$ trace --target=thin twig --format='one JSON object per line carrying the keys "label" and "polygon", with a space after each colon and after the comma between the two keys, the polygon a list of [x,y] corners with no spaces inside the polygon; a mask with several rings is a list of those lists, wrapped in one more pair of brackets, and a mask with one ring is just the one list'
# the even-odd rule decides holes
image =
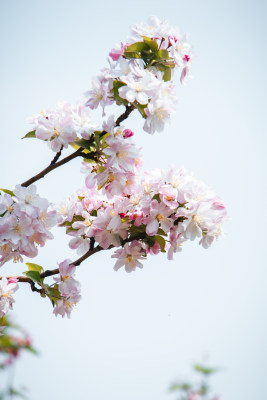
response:
{"label": "thin twig", "polygon": [[42,171],[28,180],[22,183],[21,186],[27,187],[29,186],[40,179],[45,177],[48,173],[57,168],[67,163],[77,157],[80,156],[83,150],[83,148],[79,148],[77,151],[68,156],[64,158],[60,161],[54,164],[51,164]]}
{"label": "thin twig", "polygon": [[[82,256],[72,263],[70,264],[77,266],[79,266],[81,263],[94,254],[104,250],[100,245],[95,246],[97,247],[92,248],[92,243],[94,243],[94,238],[91,238],[90,243],[91,241],[90,248],[90,249]],[[15,278],[21,283],[29,283],[33,292],[44,293],[44,289],[43,288],[39,289],[35,286],[34,282],[29,278],[24,276],[9,276],[5,279]],[[58,268],[51,270],[47,270],[40,274],[40,278],[43,279],[47,277],[59,274],[59,269]],[[135,237],[130,237],[126,239],[121,241],[121,246],[130,241],[144,239],[146,235],[147,234],[143,233]],[[114,246],[110,245],[107,250],[114,248]],[[0,277],[0,281],[2,279],[1,275]]]}
{"label": "thin twig", "polygon": [[60,149],[56,154],[52,161],[51,161],[50,165],[54,165],[58,160],[61,155],[63,148],[63,144]]}
{"label": "thin twig", "polygon": [[117,119],[115,123],[115,125],[116,127],[120,125],[120,124],[123,120],[127,119],[131,112],[134,110],[135,107],[132,103],[131,105],[127,105],[126,108],[125,112],[120,116]]}

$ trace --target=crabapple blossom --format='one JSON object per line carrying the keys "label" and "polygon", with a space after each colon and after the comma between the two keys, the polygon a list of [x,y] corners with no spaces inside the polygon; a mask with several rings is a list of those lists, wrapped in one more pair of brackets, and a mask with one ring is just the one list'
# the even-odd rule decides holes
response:
{"label": "crabapple blossom", "polygon": [[25,255],[28,257],[34,257],[38,254],[37,245],[43,247],[48,239],[54,239],[49,229],[57,224],[57,216],[55,210],[48,211],[49,204],[48,200],[40,197],[36,192],[36,187],[33,185],[27,188],[17,185],[12,196],[6,193],[1,193],[0,198],[1,210],[4,210],[4,203],[6,208],[0,219],[0,266],[9,260],[22,261],[21,255]]}
{"label": "crabapple blossom", "polygon": [[110,51],[109,55],[112,59],[113,61],[117,61],[120,57],[124,53],[125,45],[124,46],[122,42],[121,44],[121,47],[119,49],[115,48]]}
{"label": "crabapple blossom", "polygon": [[[129,251],[134,247],[135,255],[138,247],[140,256],[143,260],[148,254],[156,254],[160,251],[166,252],[169,260],[173,259],[174,254],[182,250],[184,242],[198,238],[200,244],[207,249],[221,233],[221,226],[226,217],[226,209],[224,204],[213,191],[202,182],[181,168],[177,169],[172,168],[167,171],[153,171],[144,175],[135,175],[132,192],[128,195],[125,191],[110,197],[106,197],[106,191],[103,186],[97,190],[99,196],[103,196],[101,201],[95,202],[92,193],[95,189],[80,191],[84,195],[76,197],[77,206],[73,207],[77,210],[72,221],[61,225],[66,226],[68,235],[73,237],[69,247],[78,249],[80,255],[89,250],[89,238],[93,238],[102,248],[107,249],[112,247],[119,248],[114,253],[120,262],[115,265],[127,265],[127,272],[133,271],[135,264],[125,264]],[[132,247],[127,241],[136,243]]]}
{"label": "crabapple blossom", "polygon": [[157,90],[160,85],[160,82],[151,72],[147,71],[144,76],[138,79],[134,76],[128,77],[121,77],[121,81],[127,85],[119,88],[119,94],[121,98],[126,99],[132,104],[135,100],[143,105],[148,103],[149,100]]}
{"label": "crabapple blossom", "polygon": [[47,141],[48,145],[51,149],[53,151],[57,152],[63,147],[67,148],[69,143],[74,141],[77,136],[71,115],[71,108],[70,104],[66,103],[57,103],[55,107],[51,108],[46,111],[43,111],[28,121],[34,124],[33,125],[36,137],[41,140]]}
{"label": "crabapple blossom", "polygon": [[133,241],[131,244],[127,243],[124,245],[122,249],[120,249],[116,250],[114,254],[110,257],[114,258],[118,258],[114,266],[114,270],[116,271],[120,268],[124,266],[125,266],[125,270],[126,272],[130,272],[135,271],[136,267],[140,268],[144,268],[143,267],[142,263],[140,263],[139,259],[144,259],[146,254],[143,250],[142,244],[137,241]]}
{"label": "crabapple blossom", "polygon": [[76,304],[80,301],[81,297],[81,295],[76,293],[76,294],[71,295],[68,297],[61,299],[57,300],[56,305],[53,311],[53,312],[57,317],[57,315],[61,315],[63,319],[64,318],[66,314],[68,318],[70,318],[72,310]]}
{"label": "crabapple blossom", "polygon": [[[180,80],[184,81],[190,72],[192,56],[191,47],[186,38],[166,22],[151,16],[147,23],[134,25],[132,29],[132,37],[121,43],[120,48],[109,51],[108,64],[93,80],[82,101],[76,104],[61,102],[31,118],[33,130],[23,137],[27,138],[34,137],[46,142],[51,150],[57,153],[48,167],[27,181],[15,187],[13,192],[6,190],[0,191],[0,266],[10,260],[23,262],[22,256],[37,257],[38,248],[54,237],[50,231],[55,225],[65,228],[70,239],[69,246],[81,256],[77,261],[65,260],[60,263],[58,268],[47,270],[38,264],[26,263],[29,269],[18,281],[30,283],[32,290],[50,299],[54,307],[54,314],[69,317],[74,306],[80,299],[80,284],[74,277],[75,268],[87,258],[99,251],[112,249],[115,262],[114,270],[124,267],[127,273],[143,267],[142,262],[150,255],[165,253],[168,259],[172,260],[175,254],[181,251],[185,242],[197,240],[206,250],[223,232],[222,226],[227,217],[226,205],[210,188],[183,168],[170,168],[166,171],[157,170],[142,172],[141,148],[132,141],[134,134],[131,127],[120,125],[134,112],[139,112],[144,120],[143,130],[148,133],[162,132],[175,110],[177,99],[174,80],[176,71],[180,70]],[[40,197],[32,184],[56,168],[77,157],[82,157],[81,172],[85,174],[85,186],[58,205],[51,205],[48,200]],[[17,282],[3,278],[1,282],[0,311],[3,315],[12,307],[13,299],[11,295],[17,288]],[[107,106],[112,105],[126,108],[120,116],[108,115],[106,120],[99,123],[94,123],[94,110],[100,106],[105,111]],[[64,148],[75,147],[75,152],[58,161]],[[46,278],[57,274],[52,284],[47,283]]]}
{"label": "crabapple blossom", "polygon": [[54,281],[59,282],[58,287],[58,288],[62,296],[66,297],[75,294],[79,292],[80,286],[79,282],[75,280],[73,276],[75,272],[76,268],[74,265],[72,265],[70,260],[65,260],[59,264],[59,267],[60,277],[54,277]]}
{"label": "crabapple blossom", "polygon": [[18,286],[17,281],[13,278],[11,281],[4,277],[3,276],[0,282],[0,318],[8,312],[8,310],[13,308],[13,304],[15,301],[12,296],[13,293],[18,290]]}
{"label": "crabapple blossom", "polygon": [[103,76],[99,75],[99,76],[93,78],[92,83],[92,89],[86,92],[85,95],[88,99],[85,105],[91,108],[92,110],[97,108],[99,104],[100,105],[101,105],[103,110],[103,114],[104,116],[104,112],[105,106],[110,105],[114,102],[111,98],[110,100],[111,95],[109,90],[108,83],[107,79]]}

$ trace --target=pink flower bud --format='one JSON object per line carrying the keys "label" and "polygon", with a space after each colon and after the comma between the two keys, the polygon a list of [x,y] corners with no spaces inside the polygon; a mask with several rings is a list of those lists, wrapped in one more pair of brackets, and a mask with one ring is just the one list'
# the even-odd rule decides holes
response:
{"label": "pink flower bud", "polygon": [[121,48],[119,49],[114,48],[110,50],[109,56],[114,60],[112,61],[117,61],[122,54],[123,56],[125,46],[124,46],[122,42],[121,44]]}
{"label": "pink flower bud", "polygon": [[188,55],[184,55],[183,60],[189,62],[190,58]]}
{"label": "pink flower bud", "polygon": [[173,41],[176,43],[178,40],[179,39],[175,36],[168,36],[169,44],[172,40]]}
{"label": "pink flower bud", "polygon": [[212,208],[216,210],[222,210],[226,208],[224,203],[219,199],[217,200],[215,200],[212,204]]}
{"label": "pink flower bud", "polygon": [[19,280],[15,277],[10,277],[8,280],[8,284],[15,283],[19,282],[17,281]]}
{"label": "pink flower bud", "polygon": [[126,138],[124,139],[129,138],[135,134],[129,129],[125,129],[123,132],[123,137]]}

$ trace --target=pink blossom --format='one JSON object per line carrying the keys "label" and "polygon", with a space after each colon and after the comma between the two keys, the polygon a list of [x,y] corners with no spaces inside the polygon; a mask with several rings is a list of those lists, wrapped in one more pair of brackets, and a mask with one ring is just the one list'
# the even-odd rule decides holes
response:
{"label": "pink blossom", "polygon": [[114,269],[116,271],[123,266],[125,266],[125,270],[126,272],[130,272],[135,271],[136,267],[141,268],[143,267],[139,260],[144,259],[145,253],[144,248],[143,250],[142,244],[137,241],[133,241],[131,244],[127,243],[124,245],[122,249],[120,249],[116,250],[114,254],[110,257],[114,258],[118,258],[118,259],[115,264]]}
{"label": "pink blossom", "polygon": [[79,282],[74,279],[73,276],[75,272],[76,268],[71,262],[70,260],[65,260],[59,264],[59,268],[60,276],[58,277],[54,277],[54,280],[60,283],[58,287],[60,292],[62,296],[70,296],[78,293],[80,289],[80,285]]}
{"label": "pink blossom", "polygon": [[111,94],[107,85],[107,81],[103,76],[99,75],[99,76],[93,78],[92,83],[92,89],[86,92],[85,95],[88,99],[85,105],[91,108],[91,109],[95,109],[100,105],[101,105],[103,109],[103,114],[105,106],[109,105],[113,103],[113,100],[111,100]]}
{"label": "pink blossom", "polygon": [[0,281],[0,318],[5,315],[8,311],[10,308],[11,310],[15,301],[12,296],[13,293],[18,290],[18,286],[17,282],[8,282],[8,281],[4,276]]}
{"label": "pink blossom", "polygon": [[71,315],[71,312],[76,304],[80,301],[81,297],[80,294],[75,294],[68,297],[58,300],[57,299],[56,305],[53,312],[56,316],[59,315],[63,316],[61,317],[64,318],[66,314],[69,319]]}
{"label": "pink blossom", "polygon": [[128,138],[132,137],[134,134],[130,129],[125,129],[123,132],[123,136],[125,139]]}
{"label": "pink blossom", "polygon": [[63,147],[67,148],[69,143],[73,142],[77,136],[73,122],[72,116],[71,105],[67,103],[57,103],[55,107],[48,110],[42,112],[34,118],[33,117],[34,129],[36,132],[36,137],[41,140],[47,141],[48,145],[53,151],[57,152]]}
{"label": "pink blossom", "polygon": [[118,49],[114,48],[110,51],[109,56],[114,60],[112,61],[116,61],[118,60],[120,56],[124,54],[124,50],[127,45],[124,46],[122,42],[121,44],[121,47]]}
{"label": "pink blossom", "polygon": [[151,203],[151,207],[150,214],[147,218],[146,223],[147,224],[146,228],[146,232],[149,236],[153,236],[157,233],[160,226],[166,233],[170,231],[170,227],[171,227],[173,223],[171,219],[168,217],[171,215],[172,211],[162,203],[158,203],[158,201],[154,199]]}

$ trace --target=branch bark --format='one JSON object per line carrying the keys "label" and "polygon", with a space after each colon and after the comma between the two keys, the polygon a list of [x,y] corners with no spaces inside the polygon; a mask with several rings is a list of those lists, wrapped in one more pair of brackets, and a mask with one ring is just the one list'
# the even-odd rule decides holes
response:
{"label": "branch bark", "polygon": [[67,163],[77,157],[80,156],[83,150],[83,148],[79,148],[77,151],[68,156],[64,158],[60,161],[54,164],[51,163],[51,164],[42,171],[28,180],[22,183],[21,186],[27,187],[29,186],[40,179],[45,177],[48,173],[57,168]]}

